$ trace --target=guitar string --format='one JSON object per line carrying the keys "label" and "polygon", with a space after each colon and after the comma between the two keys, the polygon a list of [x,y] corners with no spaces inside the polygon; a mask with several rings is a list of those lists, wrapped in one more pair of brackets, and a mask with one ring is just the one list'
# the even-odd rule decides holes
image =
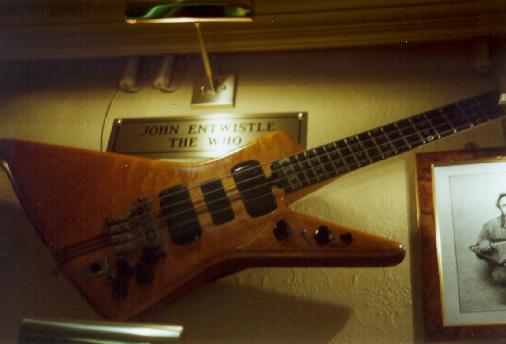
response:
{"label": "guitar string", "polygon": [[[454,126],[455,129],[450,129],[447,133],[439,133],[437,127],[438,126],[433,126],[432,124],[429,126],[433,127],[429,129],[435,129],[436,133],[437,131],[439,135],[438,139],[446,134],[451,132],[452,131],[456,131],[454,130],[456,129],[461,130],[462,129]],[[308,167],[310,168],[305,169],[305,171],[312,170],[326,164],[332,163],[332,161],[326,161],[322,163],[323,162],[318,161],[319,166],[316,167],[312,166]],[[412,144],[408,144],[408,149],[413,145],[417,145],[425,143],[426,139],[423,138],[423,136],[421,136],[422,138],[421,140],[417,140],[416,144],[414,141]],[[311,158],[313,159],[318,158],[324,155],[329,155],[330,152],[327,151],[322,154],[318,154],[314,157]],[[346,159],[344,158],[348,157],[356,155],[353,153],[364,153],[362,152],[353,152],[352,150],[350,155],[341,157],[341,159]],[[367,161],[366,160],[362,160],[358,161],[355,156],[355,160],[357,160],[359,166],[355,166],[355,167],[359,167],[361,164],[362,163],[367,163]],[[198,203],[204,201],[201,199],[199,199],[195,201],[196,208],[197,207],[199,206]],[[397,140],[400,138],[405,138],[408,136],[413,135],[411,132],[409,135],[405,136],[400,136],[400,137],[395,140]],[[249,189],[249,190],[259,188],[257,187],[262,187],[266,184]],[[231,191],[236,189],[237,188],[234,188],[230,189],[225,189],[225,191]],[[464,124],[464,128],[470,125],[472,126],[472,122],[465,125]],[[347,171],[344,172],[347,172],[353,170],[348,167],[350,166],[347,166]],[[317,175],[314,177],[315,178],[317,182],[319,177],[321,176]],[[182,212],[180,213],[182,214],[192,210],[187,210]],[[221,199],[215,200],[215,202],[219,202],[219,201],[223,200],[223,198]],[[303,171],[299,170],[300,171],[294,171],[295,173],[299,173]],[[215,191],[222,191],[220,190],[214,190],[210,192],[208,193],[211,193]],[[402,148],[397,148],[399,149],[403,149],[407,147],[400,147]],[[383,158],[385,154],[378,154],[381,155]],[[447,124],[450,124],[450,122],[446,120]],[[371,157],[374,159],[379,156],[374,156],[376,157]],[[284,178],[282,177],[277,179],[280,180]],[[324,178],[328,178],[328,176],[324,176]],[[171,207],[175,206],[173,205],[175,204],[171,204]],[[200,214],[200,209],[197,208]],[[386,154],[388,158],[388,156],[391,154]],[[130,220],[132,219],[127,219],[124,221]],[[371,149],[371,147],[370,147],[366,149]],[[340,148],[335,150],[339,150],[340,152]],[[329,177],[333,177],[332,175]],[[452,125],[450,125],[451,128]],[[418,134],[420,134],[419,131]],[[348,147],[347,147],[348,149],[350,148]],[[313,178],[309,178],[312,179],[314,179]],[[178,215],[177,212],[176,215]],[[106,234],[105,234],[106,236],[108,235]],[[476,96],[479,97],[481,96]],[[389,125],[384,125],[387,126]],[[398,152],[393,152],[396,153]],[[371,162],[373,161],[368,161]],[[114,233],[109,233],[112,234]],[[92,239],[94,238],[89,238]]]}
{"label": "guitar string", "polygon": [[[358,153],[363,153],[367,150],[378,147],[386,143],[391,144],[391,140],[387,137],[388,133],[382,129],[397,122],[393,122],[380,127],[374,128],[364,133],[371,132],[378,129],[382,131],[380,135],[387,140],[383,144],[377,145],[374,139],[381,138],[371,136],[360,141],[356,137],[362,133],[352,135],[341,140],[334,141],[333,143],[344,141],[353,138],[358,141],[352,145],[363,143],[371,143],[377,147],[361,148],[361,152],[354,152],[349,145],[341,148],[336,147],[331,151],[339,151],[347,149],[351,152],[349,154],[339,157],[339,159],[345,159],[354,156]],[[484,112],[483,107],[484,104],[477,104],[477,98],[486,96],[488,97],[496,95],[494,90],[474,97],[468,98],[452,104],[449,104],[427,112],[439,111],[443,108],[450,105],[454,105],[472,100],[476,102],[473,106],[477,106],[479,111]],[[414,132],[409,134],[401,134],[401,130],[406,128],[395,128],[396,132],[401,135],[394,140],[404,139],[416,133],[422,137],[422,145],[425,141],[416,126],[423,123],[410,123],[410,129],[414,129]],[[243,170],[241,172],[251,171],[256,168],[261,167],[266,167],[276,161],[287,159],[294,155],[315,150],[320,147],[316,147],[306,151],[297,153],[282,159],[275,160],[267,162],[251,167],[247,167]],[[200,188],[203,184],[196,184],[179,191],[177,191],[166,196],[172,196],[180,194],[193,189]],[[460,109],[456,110],[442,115],[445,116],[446,122],[452,126],[446,116],[458,115],[464,110]],[[212,181],[220,181],[229,178],[233,178],[233,173],[218,178]],[[322,154],[317,154],[313,157],[305,157],[305,162],[311,159],[313,159],[324,155],[330,152],[325,152]],[[484,102],[496,101],[494,103],[485,105],[488,107],[491,106],[497,107],[496,100],[492,99],[486,99]],[[426,112],[403,119],[409,121],[410,121],[416,117],[423,116]],[[433,125],[429,123],[429,127],[422,130],[435,129]],[[219,189],[205,193],[206,195],[215,192],[222,191]],[[249,181],[258,177],[254,176],[241,182]],[[423,118],[424,124],[428,124],[427,118]],[[421,143],[418,141],[410,146]],[[304,170],[312,169],[310,167]],[[298,162],[299,165],[302,161]],[[408,144],[408,150],[410,145]],[[159,198],[163,199],[163,196]],[[186,201],[181,201],[182,203]]]}
{"label": "guitar string", "polygon": [[[446,122],[450,123],[446,116],[458,115],[466,111],[457,107],[457,110],[446,113],[442,113],[441,110],[446,107],[471,101],[474,103],[470,106],[476,106],[480,112],[485,113],[483,106],[492,107],[498,107],[497,102],[498,90],[494,90],[472,97],[467,98],[454,103],[448,104],[430,111],[423,112],[413,116],[375,128],[363,133],[371,132],[378,129],[382,131],[381,135],[383,135],[386,140],[386,142],[391,143],[387,136],[387,132],[383,131],[384,128],[390,125],[395,124],[404,120],[410,121],[415,118],[424,115],[429,112],[436,112],[440,111],[445,118]],[[250,168],[246,167],[243,171],[249,171],[259,167],[266,167],[276,161],[282,160],[284,159],[279,159],[260,164]],[[202,184],[197,184],[171,194],[170,196],[176,195],[193,189],[200,188]],[[360,142],[371,143],[375,144],[374,137],[370,136]],[[420,134],[420,132],[415,126],[422,123],[410,123],[411,129],[414,129],[415,133]],[[360,133],[330,143],[332,143],[344,141],[351,138],[355,138],[362,133]],[[354,153],[348,145],[342,149],[349,149],[352,153],[340,158],[343,159],[354,155]],[[231,173],[214,180],[215,181],[233,177],[233,173]],[[414,134],[401,134],[398,138],[405,138]],[[427,118],[423,118],[424,124],[427,124]],[[403,128],[396,128],[398,134]],[[303,152],[307,152],[320,147],[316,147]],[[430,128],[427,129],[434,129],[433,125],[429,124]],[[302,153],[300,152],[290,156],[285,158],[285,159],[297,154]],[[249,180],[256,179],[256,176],[249,179]],[[478,98],[487,98],[484,100],[482,99],[478,100]],[[335,150],[341,150],[337,146]],[[210,192],[219,191],[220,190],[214,190]],[[478,101],[482,102],[484,104],[480,104]],[[367,150],[371,148],[367,148],[362,151]],[[493,104],[485,104],[491,102]],[[248,179],[243,180],[247,181]]]}
{"label": "guitar string", "polygon": [[[335,147],[335,149],[325,152],[321,154],[317,153],[314,157],[306,157],[304,161],[297,161],[297,164],[300,165],[305,162],[308,162],[313,159],[318,159],[323,156],[328,155],[326,156],[332,160],[336,160],[329,155],[329,153],[336,151],[341,155],[337,159],[344,160],[353,156],[358,163],[359,168],[363,163],[367,163],[367,160],[361,160],[360,163],[355,155],[363,153],[362,154],[371,149],[378,148],[383,145],[387,144],[392,147],[391,151],[400,150],[397,148],[393,147],[392,140],[388,139],[387,134],[384,130],[381,135],[385,138],[385,142],[378,145],[375,140],[375,137],[370,136],[366,139],[353,144],[360,146],[360,142],[366,144],[372,143],[375,147],[365,147],[367,148],[360,147],[360,151],[356,152],[349,146],[339,148]],[[434,140],[427,140],[415,126],[421,123],[410,123],[411,127],[414,131],[413,133],[405,134],[401,134],[402,128],[396,128],[397,133],[400,134],[399,137],[393,140],[405,139],[415,134],[415,133],[419,135],[416,142],[409,144],[409,140],[404,140],[407,144],[399,149],[407,148],[409,149],[413,146],[417,146]],[[159,198],[162,200],[166,197],[177,195],[196,188],[200,188],[202,184],[198,184]],[[287,159],[300,153],[297,153],[285,158],[267,162],[250,168],[246,168],[242,171],[250,171],[259,167],[265,167],[275,161]],[[453,128],[448,131],[449,134],[454,130],[463,130],[460,128],[453,126],[449,120],[445,118],[447,123]],[[464,110],[458,109],[450,113],[444,114],[446,116],[460,114]],[[229,174],[222,177],[215,179],[220,181],[229,178],[233,178],[233,174]],[[316,167],[310,166],[296,172],[302,172],[311,171]],[[433,130],[438,131],[434,125],[429,124],[429,126],[422,130]],[[254,180],[258,178],[258,176],[253,176],[253,177],[242,180],[241,183]],[[222,189],[217,189],[202,194],[207,195],[222,191]],[[491,110],[489,109],[484,110],[483,106],[478,106],[478,110],[484,113]],[[187,202],[187,200],[184,200],[171,204],[171,207],[180,204]],[[476,96],[476,98],[486,96],[493,95],[491,92]],[[378,128],[371,129],[370,132],[376,129],[382,129],[391,124],[398,123],[394,122]],[[339,142],[360,135],[358,134],[334,142]],[[380,153],[370,158],[371,160],[382,156],[381,151]],[[225,192],[234,191],[236,187],[225,189],[223,189]],[[415,117],[423,115],[426,113],[422,113],[406,119],[406,120],[410,120]],[[349,150],[349,154],[342,155],[342,151],[346,149]],[[301,153],[304,153],[319,148],[318,146],[314,148]],[[423,118],[424,124],[428,124],[427,118]],[[459,102],[469,101],[470,99],[477,100],[473,98],[469,98]],[[489,104],[486,106],[492,106],[497,107],[497,103],[493,104]],[[465,125],[473,124],[467,117],[465,119],[471,123]],[[279,181],[283,179],[279,178],[274,180],[275,181]],[[442,108],[439,108],[431,111],[437,111]],[[347,168],[348,167],[346,162],[344,162]],[[243,192],[252,190],[248,189]],[[294,164],[290,163],[290,167]],[[203,199],[199,199],[196,201],[200,201]],[[441,136],[443,134],[437,133]],[[317,162],[321,165],[323,163]],[[486,117],[485,120],[489,120]],[[285,167],[281,167],[282,170]],[[349,172],[352,169],[348,169]],[[492,99],[488,99],[490,100],[495,101]],[[268,181],[273,182],[273,180]],[[373,161],[368,163],[375,162]]]}
{"label": "guitar string", "polygon": [[[350,153],[343,156],[342,152],[344,149],[339,148],[329,151],[328,150],[320,154],[318,153],[314,156],[302,161],[296,161],[300,168],[304,163],[311,164],[307,167],[298,170],[293,168],[293,162],[285,169],[292,169],[288,173],[292,175],[303,172],[308,176],[307,172],[310,171],[312,172],[319,167],[329,164],[335,164],[336,157],[332,157],[330,154],[334,152],[339,152],[340,156],[336,158],[342,161],[347,169],[343,172],[348,172],[354,169],[354,167],[342,160],[352,157],[356,160],[355,167],[360,167],[364,164],[373,163],[375,158],[386,158],[391,155],[390,153],[398,154],[396,152],[406,148],[409,149],[435,140],[434,139],[430,140],[419,131],[415,129],[416,132],[419,136],[415,142],[411,143],[407,140],[405,140],[406,145],[394,148],[392,142],[383,134],[387,142],[377,145],[371,136],[369,140],[363,140],[363,142],[367,141],[374,142],[375,147],[361,147],[361,151],[356,152],[350,147],[345,147]],[[451,129],[445,133],[443,131],[439,132],[438,125],[433,125],[423,130],[431,130],[435,131],[437,135],[442,136],[450,133],[454,130],[460,130],[464,129],[469,125],[476,125],[480,123],[474,124],[466,118],[471,123],[467,123],[461,128],[450,125]],[[215,193],[222,192],[228,194],[238,190],[236,186],[226,188],[222,188],[202,193],[205,197]],[[254,186],[254,187],[243,190],[242,192],[246,192],[255,190],[269,184],[274,184],[288,176],[288,174],[275,179],[267,180],[268,183]],[[372,156],[369,154],[365,154],[370,157],[363,160],[359,160],[356,155],[367,153],[367,151],[372,149],[378,150],[379,154]],[[188,202],[188,200],[182,200],[180,201],[174,202],[167,206],[160,208],[162,211]],[[386,144],[392,147],[389,153],[385,153],[377,149],[381,146]],[[192,199],[194,206],[199,206],[200,204],[205,202],[205,199],[199,198],[197,199]],[[206,202],[207,206],[226,200],[226,198],[219,198],[211,201]],[[414,133],[403,135],[401,135],[394,140],[406,139],[408,137],[414,135]],[[241,181],[239,182],[242,183],[258,179],[258,175]],[[169,195],[160,197],[160,200],[163,200],[170,196],[177,195],[179,191]],[[148,199],[143,203],[139,203],[139,205],[146,205],[152,200]],[[330,175],[326,172],[324,178],[334,177],[336,175]],[[320,157],[327,157],[328,161],[321,162]],[[232,177],[229,175],[218,179],[221,180]],[[183,189],[182,192],[188,191],[194,187]],[[273,162],[267,162],[259,166],[264,166]],[[178,212],[172,215],[175,216],[180,214]],[[451,124],[448,120],[446,125]],[[314,159],[317,160],[315,165],[311,165],[315,163]],[[285,170],[284,166],[281,170]],[[123,220],[128,222],[128,219]]]}
{"label": "guitar string", "polygon": [[[75,247],[70,251],[66,248],[65,252],[60,251],[59,254],[60,260],[67,261],[81,255],[89,253],[95,250],[109,246],[117,246],[122,245],[143,236],[142,234],[131,236],[122,241],[115,241],[111,240],[111,237],[119,235],[122,233],[114,232],[115,233],[104,234],[99,240]],[[169,226],[165,223],[166,219],[165,217],[160,215],[161,216],[156,216],[152,224],[158,228],[154,230],[159,235],[164,228],[160,228],[160,224],[163,220],[163,225],[173,230],[174,229],[196,221],[193,219],[186,221],[179,222],[176,224]],[[130,233],[134,232],[134,229],[128,229],[122,232]],[[263,194],[251,200],[271,194],[270,191],[269,193]],[[203,209],[198,209],[196,213],[201,215]],[[219,209],[214,213],[229,210],[227,209]],[[193,211],[193,208],[182,212],[183,213]],[[313,178],[319,181],[317,177]]]}
{"label": "guitar string", "polygon": [[[171,216],[183,215],[182,214],[194,211],[198,214],[200,214],[207,209],[203,199],[196,199],[195,202],[195,206],[190,209],[179,212]],[[443,131],[439,132],[436,126],[431,125],[431,129],[435,129],[438,135],[435,139],[436,140],[447,134],[451,133],[452,131],[455,132],[455,130],[461,130],[466,129],[475,125],[482,124],[477,122],[476,124],[472,123],[467,123],[461,127],[452,126],[455,128],[449,130],[445,132]],[[408,144],[408,146],[401,147],[396,149],[398,151],[406,148],[410,148],[409,146],[424,144],[428,141],[430,142],[435,140],[427,140],[426,138],[422,138],[421,140],[417,140],[417,143],[413,142],[412,144]],[[371,160],[376,158],[380,156],[384,157],[385,154],[380,154],[365,160],[360,160],[356,159],[359,165],[354,167],[359,167],[363,163],[367,164],[368,162],[372,164],[372,161],[366,161]],[[318,161],[319,166],[315,167],[310,167],[305,170],[311,170],[319,167],[324,169],[323,165],[331,164],[334,162],[331,160],[323,162]],[[171,228],[177,228],[187,224],[193,222],[193,220],[187,221],[180,222],[171,226]],[[156,226],[160,226],[160,222],[167,220],[162,216],[157,216],[154,221]],[[335,175],[330,174],[330,177],[328,171],[322,170],[325,174],[323,178],[327,179],[344,173],[339,173]],[[317,183],[320,181],[321,175],[317,174],[315,176],[308,179],[311,180],[315,179]],[[249,191],[262,187],[270,184],[261,184],[247,190]],[[121,233],[113,232],[114,233],[109,233],[103,234],[107,240],[108,236],[121,234]],[[318,154],[314,157],[312,159],[320,157],[324,155],[329,155],[329,151],[322,154]],[[221,198],[208,203],[218,202],[229,198]],[[303,170],[298,170],[300,171],[293,170],[294,173],[290,172],[293,175],[302,172]],[[214,211],[215,213],[218,212],[228,210],[228,206],[227,208]],[[250,200],[253,200],[262,197],[266,195],[261,195]],[[346,172],[350,172],[353,168],[348,167]],[[401,138],[407,138],[405,136],[401,136],[395,140],[399,140]],[[281,180],[289,176],[278,178],[277,180]],[[72,247],[68,247],[61,250],[61,252],[70,248]],[[361,153],[359,152],[352,152],[349,156],[354,155],[353,153]],[[88,244],[100,244],[100,242],[95,243],[91,242]],[[230,195],[233,197],[234,193],[230,192]],[[236,190],[236,188],[228,189],[229,190]],[[220,190],[214,190],[209,193],[216,191],[222,191]],[[398,153],[394,150],[391,150],[396,154]],[[129,238],[128,241],[132,240],[134,238]],[[446,124],[451,124],[448,120]],[[386,154],[388,158],[391,154]],[[174,207],[174,203],[169,206]],[[84,244],[84,242],[80,242],[78,244]],[[100,239],[100,237],[96,237],[94,238]],[[342,160],[346,157],[341,157]],[[235,196],[240,195],[236,193]],[[414,135],[410,134],[406,136]],[[126,230],[127,232],[132,230]],[[121,244],[120,242],[115,244]],[[93,239],[92,237],[88,240]],[[331,168],[335,169],[334,167]],[[200,206],[203,205],[204,207]],[[423,129],[426,130],[428,129]],[[372,148],[367,148],[370,149]],[[336,172],[338,171],[333,171]],[[159,231],[162,229],[158,230]],[[69,254],[71,253],[66,253]]]}
{"label": "guitar string", "polygon": [[[199,210],[198,205],[199,200],[198,199],[195,203],[197,208],[197,213],[201,213],[201,210],[206,210],[201,208]],[[190,222],[192,221],[190,221],[188,222],[184,222],[176,224],[175,225],[176,228],[182,225],[184,225]],[[328,164],[333,162],[331,161],[327,161],[322,163],[321,162],[317,162],[321,165],[319,166],[323,165]],[[192,207],[194,208],[178,213],[181,214],[194,210],[193,209],[196,207]],[[422,141],[417,141],[416,144],[423,144],[425,140],[423,138]],[[318,175],[317,175],[313,178],[317,181],[319,181],[320,176]],[[109,235],[114,235],[121,234],[116,232],[114,233],[109,233]],[[355,166],[358,167],[360,166],[360,163],[365,162],[367,163],[367,161],[361,160],[359,162],[359,166]],[[159,218],[155,219],[160,221],[158,222],[160,222],[164,220],[163,218]],[[464,127],[471,126],[472,123],[469,123],[464,126]],[[440,138],[442,134],[443,136],[447,133],[441,133],[438,138]],[[101,239],[101,237],[96,237],[94,238],[90,238],[93,239]],[[78,245],[81,245],[86,243],[84,242],[80,242],[82,243],[78,243]],[[67,247],[63,250],[67,250],[71,248],[72,247]],[[437,132],[438,130],[436,129],[437,125],[436,127],[432,126]],[[107,238],[108,237],[107,234],[102,235]],[[325,152],[321,155],[325,154],[327,154],[330,152]],[[299,173],[302,171],[295,171],[295,173]],[[351,170],[351,169],[348,168],[348,170],[344,172],[347,172]],[[323,177],[326,178],[330,177],[327,175]],[[316,167],[311,167],[308,169],[313,169]],[[155,225],[160,225],[159,223],[157,224],[155,222]],[[90,245],[94,243],[92,242],[88,243],[90,244]],[[450,130],[448,133],[452,131],[454,130]],[[261,188],[264,185],[260,185]],[[219,199],[215,201],[220,201],[220,199]],[[401,149],[405,148],[407,147],[403,147]],[[333,177],[333,175],[329,176],[332,177]],[[462,128],[458,128],[459,130]],[[126,230],[124,231],[128,231],[130,230]],[[310,179],[314,179],[312,178],[310,178]],[[226,210],[229,208],[225,209]],[[477,124],[479,124],[478,122]],[[410,135],[412,135],[411,133]],[[415,144],[414,142],[413,144]],[[395,153],[397,153],[396,151]],[[387,155],[389,155],[388,153]],[[375,158],[374,156],[373,158]],[[327,174],[326,172],[325,174]],[[261,197],[263,197],[262,195]],[[221,200],[223,200],[222,198]],[[171,206],[173,206],[172,204]],[[215,212],[217,212],[216,210]],[[218,211],[219,213],[219,210]],[[98,242],[97,243],[98,245]]]}

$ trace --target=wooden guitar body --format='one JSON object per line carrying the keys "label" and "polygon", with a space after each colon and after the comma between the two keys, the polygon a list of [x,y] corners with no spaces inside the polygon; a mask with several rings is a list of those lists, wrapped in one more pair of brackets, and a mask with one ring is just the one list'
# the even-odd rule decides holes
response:
{"label": "wooden guitar body", "polygon": [[[129,319],[149,308],[182,294],[189,289],[227,273],[252,266],[387,266],[402,262],[405,252],[399,243],[336,225],[292,211],[288,205],[324,183],[290,193],[277,186],[270,187],[275,200],[275,209],[264,214],[253,214],[246,208],[242,193],[237,192],[237,182],[231,174],[235,166],[244,162],[258,161],[267,179],[272,177],[269,163],[302,150],[283,133],[275,132],[238,151],[219,159],[193,164],[181,164],[143,158],[14,140],[0,140],[0,158],[10,177],[19,199],[38,233],[59,264],[62,271],[103,316],[113,319]],[[161,214],[160,192],[185,185],[201,231],[196,237],[181,243],[174,239],[163,221],[147,217],[159,238],[155,245],[147,239],[139,240],[135,235],[148,235],[138,230],[143,217],[133,225],[131,212],[139,210],[132,204],[145,205],[148,199],[153,200],[145,214]],[[220,177],[234,217],[217,225],[209,210],[212,203],[206,200],[201,185]],[[128,221],[108,220],[122,214],[130,216]],[[122,240],[135,246],[125,249]],[[176,201],[170,218],[178,209]],[[127,227],[117,227],[120,222]]]}

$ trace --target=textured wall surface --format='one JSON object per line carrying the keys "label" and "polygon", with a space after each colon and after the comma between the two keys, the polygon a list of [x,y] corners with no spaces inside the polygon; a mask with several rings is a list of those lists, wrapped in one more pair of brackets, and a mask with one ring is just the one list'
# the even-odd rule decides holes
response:
{"label": "textured wall surface", "polygon": [[[318,268],[276,268],[248,269],[196,289],[158,313],[138,320],[185,325],[185,343],[409,343],[423,341],[423,322],[421,310],[420,259],[419,237],[416,225],[415,152],[457,149],[472,141],[482,146],[499,146],[503,144],[502,122],[496,121],[480,127],[372,165],[343,176],[294,205],[293,209],[341,224],[397,240],[404,244],[408,252],[404,261],[396,267],[344,269]],[[468,42],[447,44],[305,52],[245,54],[213,56],[213,62],[218,72],[236,74],[239,79],[234,113],[252,113],[308,111],[308,147],[319,145],[470,96],[492,88],[493,79],[474,72],[474,54]],[[6,62],[0,65],[0,138],[12,137],[93,149],[99,149],[100,131],[107,106],[115,91],[122,67],[123,60]],[[6,343],[14,343],[21,317],[98,318],[95,313],[65,279],[57,274],[55,264],[39,240],[19,205],[5,175],[0,173],[0,269],[3,285],[0,289],[0,340]],[[190,110],[191,84],[194,77],[203,74],[199,59],[195,57],[180,65],[176,76],[178,88],[174,93],[162,93],[150,87],[150,68],[142,69],[142,89],[135,94],[119,93],[112,104],[105,126],[106,138],[115,117],[179,116],[209,113]],[[145,59],[148,68],[152,61]]]}

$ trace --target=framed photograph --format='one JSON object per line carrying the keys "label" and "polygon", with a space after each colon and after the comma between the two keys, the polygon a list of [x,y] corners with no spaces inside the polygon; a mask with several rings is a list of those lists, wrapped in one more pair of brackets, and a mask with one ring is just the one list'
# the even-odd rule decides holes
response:
{"label": "framed photograph", "polygon": [[427,340],[476,339],[506,338],[506,149],[486,149],[471,151],[459,151],[417,154],[418,218],[422,241],[422,252],[421,256],[424,317]]}

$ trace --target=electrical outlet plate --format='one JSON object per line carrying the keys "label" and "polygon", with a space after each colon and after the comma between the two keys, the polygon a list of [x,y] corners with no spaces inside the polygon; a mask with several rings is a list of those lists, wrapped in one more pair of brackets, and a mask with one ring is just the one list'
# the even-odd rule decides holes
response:
{"label": "electrical outlet plate", "polygon": [[214,79],[215,90],[214,95],[211,90],[208,79],[206,78],[199,79],[194,81],[193,91],[191,105],[192,109],[219,108],[230,108],[234,107],[235,89],[235,75],[220,75],[218,76],[214,76],[213,81]]}

